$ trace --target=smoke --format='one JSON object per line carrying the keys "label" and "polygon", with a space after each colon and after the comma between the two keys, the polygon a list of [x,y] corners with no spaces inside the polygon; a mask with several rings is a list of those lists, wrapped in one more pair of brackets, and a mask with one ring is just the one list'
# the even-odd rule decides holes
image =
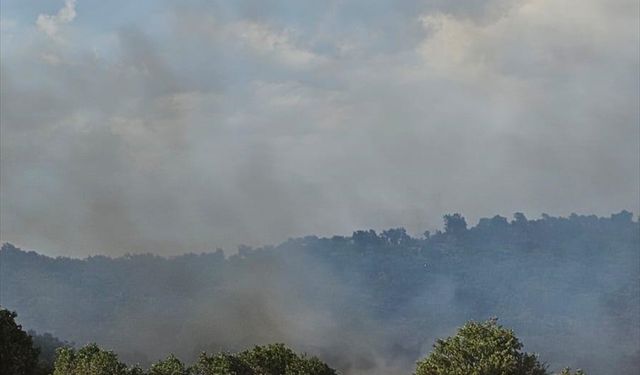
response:
{"label": "smoke", "polygon": [[454,334],[457,327],[469,320],[483,320],[497,315],[503,325],[514,329],[528,352],[535,352],[555,371],[565,366],[582,368],[593,374],[635,374],[640,343],[640,306],[638,277],[640,270],[638,221],[631,221],[631,213],[625,212],[606,218],[572,215],[569,219],[548,217],[534,221],[521,220],[508,223],[505,218],[483,219],[478,226],[453,233],[437,233],[426,239],[407,238],[399,231],[354,233],[351,237],[293,239],[275,247],[240,247],[236,255],[225,257],[222,251],[165,258],[149,254],[111,258],[100,256],[84,259],[50,258],[34,253],[24,253],[7,244],[0,253],[3,305],[18,311],[25,327],[51,333],[80,345],[95,341],[118,352],[125,361],[147,365],[173,352],[188,363],[194,361],[199,352],[239,351],[254,345],[281,342],[319,357],[347,375],[411,373],[417,360],[427,355],[436,339]]}
{"label": "smoke", "polygon": [[[41,1],[2,1],[0,45],[0,240],[58,255],[82,257],[93,254],[147,253],[167,255],[272,243],[308,234],[331,235],[355,228],[406,227],[413,235],[438,228],[441,212],[465,212],[471,223],[487,212],[565,215],[576,210],[600,215],[625,208],[640,212],[639,8],[634,0],[490,0],[470,2],[431,1],[355,1],[312,4],[292,1],[184,2],[59,1],[55,9],[43,10]],[[629,323],[635,315],[618,315],[616,307],[637,313],[637,302],[625,303],[614,296],[633,295],[634,286],[623,277],[639,274],[633,263],[612,257],[615,267],[601,271],[599,263],[566,269],[538,264],[527,285],[508,282],[527,270],[509,261],[486,277],[504,278],[506,287],[482,300],[484,291],[463,289],[465,277],[494,286],[480,275],[429,274],[429,290],[413,290],[400,302],[395,300],[375,311],[380,293],[366,276],[374,269],[378,280],[386,280],[389,260],[346,274],[332,263],[300,254],[281,260],[232,258],[222,267],[191,272],[201,259],[137,257],[87,260],[86,274],[97,274],[102,294],[122,278],[132,282],[98,299],[117,309],[108,314],[91,308],[96,302],[95,290],[78,290],[79,280],[53,280],[45,272],[31,275],[46,292],[34,294],[43,305],[54,295],[72,306],[18,311],[35,328],[91,326],[104,345],[120,348],[129,360],[161,356],[173,351],[188,359],[199,350],[242,349],[252,344],[285,341],[352,373],[407,373],[436,337],[450,334],[465,320],[501,315],[520,330],[535,351],[551,347],[560,354],[549,358],[600,368],[614,349],[594,353],[581,343],[619,348],[637,343],[637,329],[629,334]],[[544,319],[551,310],[564,318],[561,322],[528,326],[522,321]],[[576,280],[613,292],[592,297]],[[68,331],[61,338],[80,342],[87,337]],[[514,304],[517,314],[491,309]],[[629,350],[626,361],[636,363],[639,353]],[[562,265],[580,264],[580,259],[564,259]],[[185,261],[184,271],[167,265]],[[209,283],[216,276],[233,282]],[[414,332],[416,326],[429,326],[424,332]],[[58,312],[42,317],[39,311]]]}
{"label": "smoke", "polygon": [[[115,319],[107,323],[109,333],[100,334],[101,344],[118,350],[122,357],[130,362],[148,364],[174,352],[186,361],[194,361],[199,352],[239,351],[256,345],[283,342],[299,351],[318,356],[333,367],[341,369],[345,374],[366,374],[411,373],[425,343],[407,334],[408,328],[401,320],[386,320],[376,316],[371,308],[376,303],[359,274],[341,275],[317,258],[292,254],[286,258],[253,260],[251,264],[233,270],[234,277],[217,286],[191,279],[186,273],[172,276],[190,285],[179,291],[189,297],[158,298],[178,305],[162,307],[148,301],[128,301]],[[439,301],[439,308],[453,310],[443,301]],[[438,293],[439,286],[435,283],[430,293]],[[78,331],[79,338],[85,335]]]}
{"label": "smoke", "polygon": [[[235,5],[193,2],[130,5],[118,2],[100,3],[68,1],[58,13],[41,11],[39,2],[3,3],[2,42],[0,214],[2,222],[1,240],[66,255],[142,253],[152,251],[163,255],[248,244],[276,243],[309,233],[328,235],[359,227],[379,229],[401,225],[414,234],[438,227],[441,212],[464,211],[472,223],[483,213],[567,214],[577,209],[596,214],[639,207],[638,128],[638,4],[634,1],[491,1],[462,4],[441,1],[337,3],[324,7],[286,2],[240,2]],[[51,37],[64,37],[66,43],[51,43]]]}

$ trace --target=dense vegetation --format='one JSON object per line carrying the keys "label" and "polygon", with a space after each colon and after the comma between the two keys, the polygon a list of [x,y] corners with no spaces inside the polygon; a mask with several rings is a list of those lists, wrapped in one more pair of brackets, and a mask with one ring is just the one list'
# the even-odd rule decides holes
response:
{"label": "dense vegetation", "polygon": [[257,346],[252,349],[235,354],[227,353],[220,353],[213,355],[201,354],[193,366],[187,366],[176,357],[172,355],[154,364],[146,371],[136,366],[130,367],[119,361],[115,353],[103,350],[93,343],[78,350],[66,347],[59,349],[53,375],[223,375],[336,375],[335,371],[315,357],[308,358],[304,355],[299,355],[282,344],[273,344],[265,346]]}
{"label": "dense vegetation", "polygon": [[494,320],[483,323],[470,322],[461,328],[456,336],[437,341],[433,351],[426,359],[418,363],[416,375],[454,375],[458,374],[475,375],[490,375],[501,374],[524,375],[543,375],[547,374],[545,366],[539,362],[535,355],[520,351],[523,346],[515,336],[513,332],[500,327]]}
{"label": "dense vegetation", "polygon": [[240,247],[238,253],[228,257],[221,251],[165,258],[147,254],[112,258],[99,255],[85,259],[52,258],[20,250],[6,243],[0,252],[2,305],[21,312],[21,322],[31,328],[80,343],[93,342],[115,349],[125,363],[140,363],[146,367],[171,352],[193,364],[200,352],[240,351],[250,346],[282,341],[298,349],[315,354],[345,374],[410,373],[437,337],[449,336],[461,322],[499,316],[505,324],[515,328],[529,349],[539,353],[553,371],[559,372],[564,365],[584,368],[589,374],[635,374],[640,362],[640,226],[626,211],[606,217],[572,215],[566,218],[545,216],[532,221],[517,213],[511,221],[499,216],[482,220],[471,228],[461,215],[446,215],[444,230],[417,238],[408,235],[403,229],[391,229],[379,233],[369,230],[328,238],[308,237],[292,239],[274,247],[252,248]]}
{"label": "dense vegetation", "polygon": [[[0,351],[0,368],[3,374],[20,375],[337,375],[336,371],[315,357],[297,354],[282,344],[259,346],[237,353],[221,353],[210,355],[202,352],[194,365],[188,366],[172,354],[152,365],[146,370],[136,366],[128,366],[120,361],[114,352],[101,349],[95,344],[89,344],[77,350],[66,343],[57,348],[55,362],[51,368],[39,367],[37,358],[39,350],[33,346],[31,339],[15,321],[16,314],[2,308],[0,312],[0,332],[4,335]],[[454,337],[437,341],[431,354],[417,364],[415,375],[548,375],[545,366],[539,362],[535,355],[521,351],[523,346],[513,332],[498,325],[495,319],[482,323],[470,322],[463,326]],[[560,375],[572,375],[569,368],[565,368]],[[576,375],[584,374],[579,369]]]}
{"label": "dense vegetation", "polygon": [[89,344],[77,350],[70,345],[48,336],[46,345],[56,345],[54,357],[50,363],[46,353],[43,357],[40,349],[31,337],[31,333],[27,334],[15,321],[16,313],[0,308],[0,373],[14,375],[164,375],[336,375],[335,371],[315,357],[297,354],[282,344],[271,344],[234,354],[228,353],[221,353],[213,355],[201,354],[194,366],[188,367],[172,354],[154,364],[146,371],[137,366],[128,366],[118,360],[118,356],[114,352],[101,349],[95,344]]}
{"label": "dense vegetation", "polygon": [[32,339],[15,321],[16,314],[4,309],[0,309],[0,374],[35,374],[35,369],[37,368],[39,351],[33,345]]}

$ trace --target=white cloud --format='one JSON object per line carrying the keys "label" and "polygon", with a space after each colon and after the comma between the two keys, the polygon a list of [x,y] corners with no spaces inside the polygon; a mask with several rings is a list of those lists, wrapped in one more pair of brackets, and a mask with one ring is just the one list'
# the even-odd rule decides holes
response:
{"label": "white cloud", "polygon": [[243,51],[252,54],[256,57],[265,58],[288,68],[314,68],[327,61],[327,57],[317,53],[302,42],[306,39],[294,28],[279,28],[267,23],[253,20],[239,20],[231,22],[225,22],[209,15],[183,15],[189,20],[182,25],[188,30],[204,35],[210,42],[217,45],[229,43],[233,45],[242,47]]}
{"label": "white cloud", "polygon": [[38,15],[36,22],[38,29],[54,40],[60,40],[59,33],[59,29],[61,25],[67,24],[74,20],[76,16],[76,12],[75,8],[76,4],[76,0],[66,0],[63,8],[60,9],[57,14],[53,15],[42,14]]}
{"label": "white cloud", "polygon": [[565,74],[578,67],[608,59],[612,55],[625,53],[611,50],[612,41],[627,44],[625,50],[637,51],[638,36],[637,31],[637,7],[629,0],[616,1],[615,7],[599,1],[561,0],[529,0],[516,3],[511,9],[491,22],[481,22],[472,19],[455,17],[445,13],[429,13],[419,18],[428,36],[417,48],[428,68],[439,72],[450,78],[466,78],[493,79],[504,77],[527,79],[546,77],[551,80],[556,79],[558,74]]}
{"label": "white cloud", "polygon": [[254,22],[241,22],[234,25],[232,29],[235,35],[247,44],[251,48],[259,53],[272,54],[280,61],[288,65],[295,66],[305,66],[319,62],[322,58],[311,51],[297,46],[292,37],[292,32],[289,30],[278,31],[266,25]]}

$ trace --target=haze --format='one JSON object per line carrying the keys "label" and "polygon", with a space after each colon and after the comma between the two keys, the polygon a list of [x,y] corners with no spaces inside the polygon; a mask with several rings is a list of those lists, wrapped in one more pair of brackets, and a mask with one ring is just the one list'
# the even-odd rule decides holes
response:
{"label": "haze", "polygon": [[1,2],[1,91],[0,240],[53,255],[76,256],[152,252],[167,255],[247,245],[269,244],[312,233],[318,235],[349,234],[356,228],[404,227],[413,234],[440,227],[442,213],[462,211],[472,224],[480,217],[512,213],[566,215],[572,212],[606,215],[625,209],[640,213],[639,2],[632,0],[602,0],[368,1],[299,2],[295,1],[60,1],[8,0]]}

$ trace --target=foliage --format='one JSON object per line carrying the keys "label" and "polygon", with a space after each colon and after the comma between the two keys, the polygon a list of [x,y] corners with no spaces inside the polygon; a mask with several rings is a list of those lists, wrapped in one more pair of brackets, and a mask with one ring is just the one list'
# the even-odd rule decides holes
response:
{"label": "foliage", "polygon": [[460,328],[456,335],[443,340],[439,339],[434,346],[434,351],[425,359],[418,363],[415,375],[546,375],[545,366],[539,363],[535,355],[520,351],[523,346],[511,330],[505,329],[494,320],[490,320],[482,323],[472,321]]}
{"label": "foliage", "polygon": [[67,346],[72,346],[72,344],[67,342],[61,341],[49,333],[39,334],[31,330],[27,333],[32,337],[33,342],[33,346],[39,350],[39,356],[38,363],[39,369],[38,374],[50,374],[53,372],[53,368],[56,356],[56,349]]}
{"label": "foliage", "polygon": [[[1,332],[0,373],[23,375],[80,375],[337,375],[336,371],[317,358],[298,354],[281,343],[259,346],[235,354],[221,353],[210,355],[203,353],[192,367],[188,367],[173,354],[151,366],[147,372],[136,366],[130,367],[119,361],[114,352],[101,349],[94,343],[77,350],[65,345],[57,349],[55,363],[52,369],[37,366],[38,350],[33,348],[31,338],[15,322],[16,314],[3,309],[0,312],[2,319]],[[455,336],[437,341],[431,354],[418,364],[415,375],[547,375],[545,368],[533,354],[522,352],[523,346],[513,332],[498,325],[496,319],[480,323],[472,321],[460,328]],[[65,344],[50,335],[43,335],[50,345],[61,345]],[[584,375],[581,369],[573,373],[568,367],[558,375]]]}
{"label": "foliage", "polygon": [[137,368],[130,369],[124,364],[118,361],[117,355],[113,352],[100,349],[96,344],[90,344],[76,351],[75,349],[67,347],[59,348],[57,353],[57,357],[55,362],[53,375],[134,375],[140,372]]}
{"label": "foliage", "polygon": [[94,344],[90,344],[77,351],[68,347],[59,348],[53,375],[336,375],[335,371],[315,357],[309,358],[304,355],[299,355],[282,344],[275,344],[264,346],[257,346],[252,349],[235,354],[221,353],[210,355],[202,353],[196,363],[190,368],[186,366],[174,355],[170,355],[165,359],[153,364],[146,372],[137,367],[128,368],[125,364],[121,363],[115,353],[103,350]]}
{"label": "foliage", "polygon": [[453,214],[444,216],[445,234],[458,235],[467,232],[467,224],[465,219],[462,215],[458,213]]}
{"label": "foliage", "polygon": [[273,344],[264,346],[257,346],[252,349],[236,354],[219,354],[212,356],[202,355],[193,370],[194,375],[335,375],[336,371],[315,357],[308,358],[304,355],[299,355],[282,344]]}
{"label": "foliage", "polygon": [[202,353],[199,358],[198,362],[191,369],[193,375],[253,375],[253,371],[249,365],[246,362],[234,355],[226,353],[221,353],[214,355],[207,355],[206,353]]}
{"label": "foliage", "polygon": [[255,374],[276,375],[284,374],[285,375],[328,375],[335,374],[335,371],[330,368],[315,357],[308,358],[304,355],[299,355],[294,352],[282,344],[273,344],[265,346],[257,346],[250,350],[244,351],[237,356],[250,366],[253,370]]}
{"label": "foliage", "polygon": [[189,375],[189,371],[185,366],[178,358],[171,354],[167,358],[152,365],[148,372],[148,375]]}
{"label": "foliage", "polygon": [[25,375],[32,375],[38,373],[38,357],[39,351],[33,347],[32,338],[23,330],[21,325],[17,324],[15,320],[17,314],[0,307],[0,374]]}

